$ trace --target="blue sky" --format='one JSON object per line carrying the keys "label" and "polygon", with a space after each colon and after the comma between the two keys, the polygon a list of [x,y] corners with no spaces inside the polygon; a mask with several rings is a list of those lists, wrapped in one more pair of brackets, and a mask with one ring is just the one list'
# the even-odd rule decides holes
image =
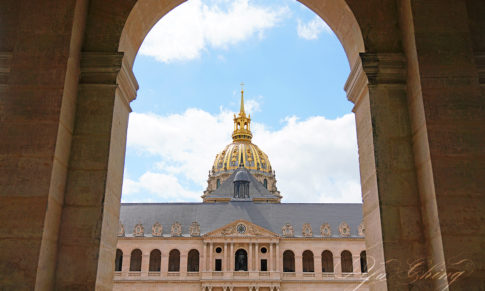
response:
{"label": "blue sky", "polygon": [[130,202],[200,201],[200,196],[206,185],[207,173],[216,154],[231,141],[232,113],[239,111],[240,83],[244,81],[246,106],[253,119],[253,142],[268,154],[277,175],[279,188],[286,202],[361,202],[355,131],[355,122],[351,113],[352,105],[346,98],[343,87],[349,72],[349,66],[341,44],[325,23],[310,10],[296,1],[235,1],[215,0],[211,1],[189,0],[172,11],[154,26],[143,43],[134,65],[134,72],[140,86],[137,99],[131,103],[134,112],[130,115],[122,201]]}

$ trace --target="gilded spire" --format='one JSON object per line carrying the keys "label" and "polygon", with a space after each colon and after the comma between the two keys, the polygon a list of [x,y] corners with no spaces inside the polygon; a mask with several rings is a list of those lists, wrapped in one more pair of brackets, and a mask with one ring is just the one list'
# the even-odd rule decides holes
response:
{"label": "gilded spire", "polygon": [[251,122],[250,116],[248,117],[246,116],[244,108],[244,88],[243,90],[244,83],[241,83],[241,98],[240,111],[237,117],[235,115],[234,118],[234,131],[232,135],[233,139],[233,141],[251,141],[252,137],[252,134],[250,130],[250,120]]}
{"label": "gilded spire", "polygon": [[245,115],[244,104],[244,87],[243,89],[244,83],[241,83],[241,98],[240,111],[240,115],[244,116]]}

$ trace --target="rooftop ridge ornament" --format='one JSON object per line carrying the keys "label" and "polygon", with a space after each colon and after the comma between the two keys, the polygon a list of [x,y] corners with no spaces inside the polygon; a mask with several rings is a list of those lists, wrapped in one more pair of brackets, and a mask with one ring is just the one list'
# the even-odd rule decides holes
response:
{"label": "rooftop ridge ornament", "polygon": [[244,108],[244,88],[243,90],[244,83],[241,83],[241,96],[240,111],[237,117],[234,113],[234,130],[232,135],[233,141],[248,141],[250,142],[252,138],[252,134],[250,128],[250,121],[251,123],[250,113],[247,117]]}

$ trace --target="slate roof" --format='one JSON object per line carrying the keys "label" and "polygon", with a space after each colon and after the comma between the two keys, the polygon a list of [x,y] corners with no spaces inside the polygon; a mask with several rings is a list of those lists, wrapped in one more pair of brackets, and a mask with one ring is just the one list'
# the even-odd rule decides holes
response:
{"label": "slate roof", "polygon": [[210,198],[229,198],[234,201],[243,200],[233,198],[234,194],[234,180],[237,174],[243,171],[248,175],[245,178],[249,179],[249,200],[252,200],[254,198],[265,198],[273,200],[277,197],[270,192],[245,168],[240,168],[235,171],[215,190],[211,193],[207,194],[205,198],[206,200],[210,200]]}
{"label": "slate roof", "polygon": [[201,236],[239,219],[243,219],[281,235],[284,224],[289,223],[294,227],[294,237],[302,237],[302,225],[310,222],[314,237],[320,237],[320,226],[324,223],[329,223],[332,233],[332,237],[340,237],[338,228],[341,222],[346,222],[351,228],[351,237],[359,237],[358,228],[362,220],[362,204],[316,203],[255,203],[250,201],[239,202],[211,203],[121,203],[120,220],[124,227],[126,237],[132,236],[134,226],[139,223],[143,224],[145,231],[145,236],[151,236],[151,230],[154,223],[158,222],[163,225],[163,236],[169,236],[172,224],[177,220],[182,226],[182,236],[189,236],[189,227],[193,221],[197,221],[200,225]]}

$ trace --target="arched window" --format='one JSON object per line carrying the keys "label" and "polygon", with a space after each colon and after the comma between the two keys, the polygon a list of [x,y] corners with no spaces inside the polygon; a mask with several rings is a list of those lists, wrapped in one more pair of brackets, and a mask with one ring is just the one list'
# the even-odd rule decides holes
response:
{"label": "arched window", "polygon": [[366,251],[362,251],[360,254],[360,258],[361,272],[363,273],[367,273],[367,264],[366,255]]}
{"label": "arched window", "polygon": [[240,249],[236,251],[235,256],[235,271],[246,271],[248,270],[247,265],[247,253],[244,249]]}
{"label": "arched window", "polygon": [[286,250],[283,254],[283,272],[295,272],[295,257],[293,252],[289,250]]}
{"label": "arched window", "polygon": [[266,189],[268,185],[267,184],[267,179],[264,179],[263,184]]}
{"label": "arched window", "polygon": [[341,263],[342,273],[351,273],[353,272],[353,268],[352,255],[349,251],[346,250],[341,253]]}
{"label": "arched window", "polygon": [[199,253],[197,250],[193,249],[189,251],[187,261],[187,271],[190,272],[198,272],[199,270]]}
{"label": "arched window", "polygon": [[130,261],[130,271],[141,271],[141,266],[142,254],[141,250],[137,249],[136,249],[131,252]]}
{"label": "arched window", "polygon": [[322,261],[322,272],[334,272],[333,259],[333,255],[331,251],[326,250],[323,252],[322,253],[321,257]]}
{"label": "arched window", "polygon": [[303,252],[302,260],[303,272],[314,272],[314,258],[313,253],[309,250],[307,250]]}
{"label": "arched window", "polygon": [[179,272],[180,270],[180,252],[176,249],[174,249],[170,251],[169,256],[169,266],[168,271],[171,272]]}
{"label": "arched window", "polygon": [[115,271],[122,271],[122,270],[123,252],[119,249],[116,250],[115,267]]}
{"label": "arched window", "polygon": [[216,184],[216,188],[219,188],[221,183],[219,178],[218,180],[217,178]]}
{"label": "arched window", "polygon": [[149,269],[150,272],[160,272],[161,266],[161,252],[157,249],[153,250],[152,250],[150,254]]}

